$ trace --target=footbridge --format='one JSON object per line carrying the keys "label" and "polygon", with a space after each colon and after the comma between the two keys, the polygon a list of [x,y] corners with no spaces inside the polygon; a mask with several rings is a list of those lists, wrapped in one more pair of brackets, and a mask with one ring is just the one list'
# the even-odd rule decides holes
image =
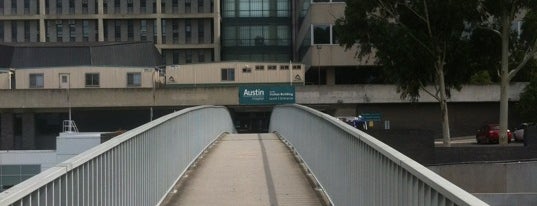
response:
{"label": "footbridge", "polygon": [[392,148],[370,136],[330,116],[300,105],[283,105],[274,107],[271,117],[269,133],[259,134],[236,134],[229,112],[226,107],[212,106],[198,106],[173,113],[129,131],[37,175],[11,188],[0,194],[0,205],[27,205],[31,206],[72,205],[297,205],[488,205],[482,201]]}

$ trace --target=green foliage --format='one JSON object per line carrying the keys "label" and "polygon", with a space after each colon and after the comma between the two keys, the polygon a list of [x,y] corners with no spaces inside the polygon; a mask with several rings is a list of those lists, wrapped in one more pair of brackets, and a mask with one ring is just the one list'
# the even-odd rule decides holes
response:
{"label": "green foliage", "polygon": [[470,82],[468,83],[472,84],[481,85],[492,84],[491,76],[490,76],[489,72],[485,70],[481,70],[474,74],[470,77]]}
{"label": "green foliage", "polygon": [[[499,33],[502,31],[502,17],[508,18],[509,22],[512,22],[509,36],[508,61],[509,69],[514,70],[521,64],[524,57],[528,52],[536,49],[534,48],[537,37],[537,0],[498,1],[496,0],[485,0],[480,2],[479,11],[481,18],[472,23],[475,26],[480,25],[472,34],[472,53],[479,54],[470,56],[473,68],[479,70],[488,68],[490,74],[498,74],[497,70],[500,70],[501,50],[501,37]],[[523,76],[529,74],[525,70],[531,69],[535,64],[535,59],[530,59],[520,71],[522,77],[514,79],[517,81],[524,81],[528,79]],[[518,33],[518,21],[522,21],[521,33]],[[493,75],[493,81],[497,81],[500,77]]]}
{"label": "green foliage", "polygon": [[475,18],[476,14],[475,9],[478,0],[425,0],[407,1],[391,0],[381,1],[359,0],[347,0],[347,6],[345,12],[345,17],[337,20],[335,30],[342,45],[349,49],[356,44],[360,46],[356,55],[360,58],[375,52],[377,64],[383,67],[387,77],[398,86],[402,98],[409,98],[415,101],[419,96],[420,88],[430,85],[438,85],[438,69],[443,70],[447,91],[451,88],[458,88],[469,79],[472,69],[469,65],[467,56],[471,47],[468,40],[469,28],[465,22],[470,22],[469,18]]}
{"label": "green foliage", "polygon": [[519,102],[517,106],[517,109],[524,121],[531,122],[537,122],[537,79],[535,79],[529,83],[524,90],[525,91],[521,94]]}

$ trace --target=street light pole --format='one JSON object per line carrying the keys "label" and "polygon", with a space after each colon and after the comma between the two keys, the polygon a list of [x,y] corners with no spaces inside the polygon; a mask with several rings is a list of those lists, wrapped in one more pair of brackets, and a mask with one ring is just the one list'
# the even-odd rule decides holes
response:
{"label": "street light pole", "polygon": [[320,69],[321,65],[320,64],[320,51],[322,47],[321,45],[316,45],[318,56],[318,85],[322,84],[321,83],[320,75],[321,75]]}

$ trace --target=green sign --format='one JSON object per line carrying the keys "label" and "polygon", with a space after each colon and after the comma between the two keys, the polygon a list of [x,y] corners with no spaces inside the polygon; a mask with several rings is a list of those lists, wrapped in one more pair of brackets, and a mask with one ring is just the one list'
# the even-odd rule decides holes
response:
{"label": "green sign", "polygon": [[362,114],[359,115],[361,115],[363,120],[366,121],[381,121],[381,114],[379,113],[366,113]]}
{"label": "green sign", "polygon": [[247,86],[239,88],[239,105],[265,105],[286,104],[290,104],[295,103],[295,88],[292,86]]}

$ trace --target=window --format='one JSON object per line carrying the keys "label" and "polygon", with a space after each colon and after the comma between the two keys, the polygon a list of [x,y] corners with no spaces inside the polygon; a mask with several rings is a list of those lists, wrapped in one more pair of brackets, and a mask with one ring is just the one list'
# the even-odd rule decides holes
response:
{"label": "window", "polygon": [[76,29],[74,20],[70,20],[69,25],[69,33],[70,41],[73,42],[76,40]]}
{"label": "window", "polygon": [[172,21],[172,40],[174,44],[177,44],[179,41],[179,35],[178,22],[176,21]]}
{"label": "window", "polygon": [[301,69],[301,65],[293,65],[292,68],[294,70],[300,70]]}
{"label": "window", "polygon": [[17,38],[18,34],[17,23],[16,21],[11,21],[11,30],[12,38],[12,42],[18,42]]}
{"label": "window", "polygon": [[42,73],[38,73],[40,74],[30,74],[29,79],[30,77],[29,87],[32,88],[43,88],[44,86],[44,74]]}
{"label": "window", "polygon": [[185,13],[191,13],[191,0],[185,0]]}
{"label": "window", "polygon": [[24,0],[24,10],[25,14],[28,14],[30,10],[30,0]]}
{"label": "window", "polygon": [[203,12],[204,8],[204,0],[198,0],[198,13],[203,13],[204,11]]}
{"label": "window", "polygon": [[221,80],[224,81],[235,81],[235,72],[234,68],[224,68],[222,69],[221,70]]}
{"label": "window", "polygon": [[137,72],[138,73],[127,73],[127,86],[130,87],[137,87],[141,86],[141,73]]}
{"label": "window", "polygon": [[69,0],[69,14],[74,14],[75,8],[75,1],[73,0]]}
{"label": "window", "polygon": [[255,68],[255,70],[264,70],[264,65],[256,65]]}
{"label": "window", "polygon": [[56,32],[57,42],[62,42],[63,36],[63,24],[61,20],[57,20],[56,23]]}
{"label": "window", "polygon": [[185,58],[185,63],[192,63],[192,51],[186,51]]}
{"label": "window", "polygon": [[87,42],[89,39],[89,21],[87,20],[83,20],[83,25],[82,30],[83,36],[83,40]]}
{"label": "window", "polygon": [[114,30],[115,34],[115,41],[121,41],[121,24],[120,20],[115,20]]}
{"label": "window", "polygon": [[270,70],[276,70],[277,69],[276,65],[269,65],[267,69]]}
{"label": "window", "polygon": [[127,3],[127,7],[128,13],[133,13],[133,0],[128,0]]}
{"label": "window", "polygon": [[192,34],[191,27],[191,20],[186,20],[185,23],[185,41],[186,43],[190,43],[191,41],[191,32]]}
{"label": "window", "polygon": [[87,14],[88,12],[88,0],[82,0],[82,10],[84,14]]}
{"label": "window", "polygon": [[8,189],[17,184],[36,175],[41,172],[41,166],[39,165],[0,165],[0,179],[0,193],[4,190]]}
{"label": "window", "polygon": [[99,79],[99,73],[86,73],[85,76],[85,86],[88,87],[99,87],[100,82]]}
{"label": "window", "polygon": [[250,67],[244,67],[242,70],[243,73],[251,73],[251,71],[252,71]]}
{"label": "window", "polygon": [[280,70],[289,70],[289,65],[280,65]]}
{"label": "window", "polygon": [[30,21],[24,21],[24,34],[25,42],[30,42]]}
{"label": "window", "polygon": [[56,10],[57,14],[62,14],[62,10],[63,8],[62,9],[63,4],[62,6],[62,1],[57,1],[56,4]]}
{"label": "window", "polygon": [[330,35],[330,26],[326,25],[314,25],[313,32],[313,36],[314,44],[330,44],[331,40]]}
{"label": "window", "polygon": [[140,25],[140,35],[141,41],[146,41],[147,39],[147,21],[145,20],[141,20]]}
{"label": "window", "polygon": [[205,30],[204,25],[204,24],[203,20],[199,20],[201,21],[198,21],[198,43],[202,43],[206,40],[204,40],[205,35],[204,28]]}
{"label": "window", "polygon": [[199,53],[201,54],[198,54],[198,62],[205,62],[205,55],[203,53]]}
{"label": "window", "polygon": [[134,37],[134,25],[133,20],[127,20],[127,27],[128,39],[129,41],[133,41]]}

